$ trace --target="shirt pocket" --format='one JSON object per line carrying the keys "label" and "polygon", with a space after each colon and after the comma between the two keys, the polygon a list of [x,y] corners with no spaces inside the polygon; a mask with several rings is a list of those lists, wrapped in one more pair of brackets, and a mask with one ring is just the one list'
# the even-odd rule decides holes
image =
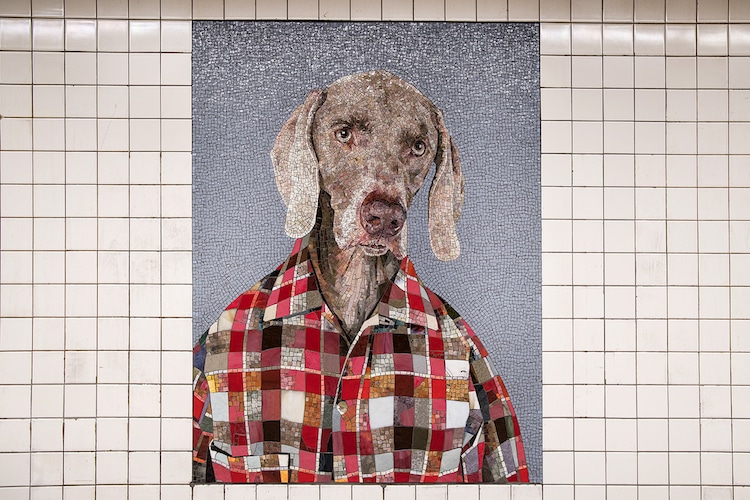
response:
{"label": "shirt pocket", "polygon": [[289,475],[290,455],[285,453],[239,456],[232,456],[212,444],[209,450],[215,477],[217,481],[231,483],[289,483]]}

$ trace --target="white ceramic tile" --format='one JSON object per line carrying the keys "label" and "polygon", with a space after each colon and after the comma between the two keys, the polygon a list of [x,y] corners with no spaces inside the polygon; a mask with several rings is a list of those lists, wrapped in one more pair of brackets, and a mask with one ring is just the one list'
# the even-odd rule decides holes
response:
{"label": "white ceramic tile", "polygon": [[161,23],[158,21],[131,21],[129,26],[130,48],[130,52],[159,52],[161,44]]}
{"label": "white ceramic tile", "polygon": [[161,137],[159,132],[160,126],[159,119],[133,119],[129,121],[129,132],[130,148],[134,151],[158,151],[160,148]]}
{"label": "white ceramic tile", "polygon": [[659,22],[664,20],[665,8],[665,0],[634,0],[635,22]]}
{"label": "white ceramic tile", "polygon": [[97,45],[99,51],[112,52],[124,52],[128,50],[128,21],[122,20],[98,20]]}
{"label": "white ceramic tile", "polygon": [[696,55],[696,27],[693,25],[671,25],[669,24],[665,26],[666,32],[666,55],[671,56],[692,56]]}
{"label": "white ceramic tile", "polygon": [[414,19],[418,21],[443,21],[447,19],[446,14],[447,4],[443,2],[432,0],[414,0]]}
{"label": "white ceramic tile", "polygon": [[697,3],[690,0],[667,0],[666,5],[666,18],[667,22],[683,22],[694,23],[696,19],[696,7]]}
{"label": "white ceramic tile", "polygon": [[[30,483],[35,486],[42,485],[57,485],[62,484],[63,453],[33,453],[31,459],[30,467],[31,473]],[[25,475],[28,478],[28,468]]]}
{"label": "white ceramic tile", "polygon": [[[161,54],[161,85],[191,85],[191,59],[190,54]],[[160,83],[158,81],[147,83],[152,84]]]}
{"label": "white ceramic tile", "polygon": [[607,145],[604,141],[606,136],[604,129],[610,126],[611,122],[606,123],[603,127],[602,122],[573,122],[572,127],[573,132],[572,151],[575,153],[601,153],[605,151]]}
{"label": "white ceramic tile", "polygon": [[604,452],[576,452],[574,455],[575,483],[596,484],[604,484],[606,480]]}
{"label": "white ceramic tile", "polygon": [[0,50],[27,50],[31,49],[31,19],[4,19],[0,21]]}
{"label": "white ceramic tile", "polygon": [[664,58],[649,56],[635,56],[634,72],[636,88],[664,88],[666,71]]}
{"label": "white ceramic tile", "polygon": [[3,87],[3,92],[0,96],[0,112],[4,116],[16,116],[20,117],[25,116],[31,116],[31,88],[27,85],[22,86],[18,85],[7,85]]}
{"label": "white ceramic tile", "polygon": [[605,419],[580,419],[574,419],[574,424],[575,448],[576,452],[583,451],[603,451],[605,446]]}
{"label": "white ceramic tile", "polygon": [[69,19],[65,21],[65,49],[68,51],[95,51],[97,48],[97,22],[93,20],[73,20]]}
{"label": "white ceramic tile", "polygon": [[132,18],[158,18],[160,13],[160,7],[159,2],[147,0],[129,0],[129,16]]}
{"label": "white ceramic tile", "polygon": [[560,21],[569,21],[571,17],[571,9],[570,0],[563,1],[549,0],[541,0],[539,4],[540,20],[545,22]]}
{"label": "white ceramic tile", "polygon": [[602,2],[594,0],[571,0],[571,17],[573,21],[602,21]]}
{"label": "white ceramic tile", "polygon": [[63,417],[63,387],[60,385],[47,385],[35,384],[31,393],[31,417]]}
{"label": "white ceramic tile", "polygon": [[603,17],[604,21],[618,22],[627,21],[633,21],[634,5],[634,0],[604,0],[603,5]]}
{"label": "white ceramic tile", "polygon": [[729,55],[734,55],[739,56],[746,55],[750,55],[750,30],[747,25],[733,24],[729,26],[728,33],[728,49]]}
{"label": "white ceramic tile", "polygon": [[572,106],[572,118],[575,120],[593,120],[598,121],[602,119],[602,114],[603,97],[601,89],[573,89],[569,95],[572,100],[568,100],[568,106]]}
{"label": "white ceramic tile", "polygon": [[569,56],[546,56],[542,55],[540,58],[540,79],[541,87],[569,87],[571,84],[571,64]]}
{"label": "white ceramic tile", "polygon": [[92,17],[96,17],[96,0],[65,0],[65,16],[70,18],[85,17],[87,18]]}
{"label": "white ceramic tile", "polygon": [[698,21],[703,22],[726,22],[728,15],[728,0],[716,0],[712,1],[704,0],[700,0],[697,2],[698,6]]}
{"label": "white ceramic tile", "polygon": [[[607,482],[613,484],[636,484],[637,476],[637,453],[610,452],[606,454]],[[608,497],[613,496],[609,493]]]}
{"label": "white ceramic tile", "polygon": [[747,81],[741,72],[750,67],[745,61],[738,61],[739,58],[732,58],[706,57],[697,57],[697,88],[718,88],[722,89],[727,87],[729,81],[730,88],[736,88],[732,83],[734,81],[738,87],[742,88]]}
{"label": "white ceramic tile", "polygon": [[697,51],[698,55],[726,55],[728,52],[728,31],[726,25],[698,25],[697,30]]}
{"label": "white ceramic tile", "polygon": [[132,118],[159,118],[160,114],[160,90],[158,86],[134,86],[130,88],[129,96],[130,110],[129,115],[124,115]]}
{"label": "white ceramic tile", "polygon": [[508,21],[535,21],[539,20],[539,4],[536,2],[526,2],[522,0],[508,0]]}
{"label": "white ceramic tile", "polygon": [[32,33],[33,47],[35,51],[62,51],[64,47],[64,21],[61,19],[35,19],[32,23]]}
{"label": "white ceramic tile", "polygon": [[545,482],[549,484],[571,484],[573,481],[574,469],[572,452],[557,452],[545,451],[543,454],[543,461],[548,467],[545,476]]}
{"label": "white ceramic tile", "polygon": [[98,83],[108,85],[127,85],[129,72],[128,63],[128,54],[120,53],[99,53],[97,56],[97,65]]}
{"label": "white ceramic tile", "polygon": [[97,0],[97,8],[96,12],[99,19],[106,18],[127,18],[128,14],[128,0]]}
{"label": "white ceramic tile", "polygon": [[103,485],[114,484],[122,484],[127,482],[127,472],[128,456],[127,452],[119,451],[104,451],[97,453],[96,466],[96,476],[97,484]]}
{"label": "white ceramic tile", "polygon": [[477,0],[477,21],[481,22],[496,21],[502,21],[507,20],[507,0]]}
{"label": "white ceramic tile", "polygon": [[571,30],[570,25],[558,23],[542,23],[540,26],[540,51],[543,55],[566,54],[570,54],[571,48]]}
{"label": "white ceramic tile", "polygon": [[602,27],[598,24],[590,24],[572,24],[571,38],[572,42],[572,53],[580,55],[593,55],[602,53]]}
{"label": "white ceramic tile", "polygon": [[69,85],[80,85],[95,84],[97,81],[97,58],[95,53],[65,53],[65,83]]}
{"label": "white ceramic tile", "polygon": [[160,472],[159,462],[160,454],[157,452],[133,452],[129,454],[129,482],[136,484],[159,484]]}
{"label": "white ceramic tile", "polygon": [[[255,14],[258,19],[286,19],[288,10],[283,2],[275,2],[271,0],[255,0]],[[193,12],[193,16],[197,16],[198,14],[195,9],[195,5],[194,3]],[[289,13],[291,14],[291,9],[289,9]],[[317,11],[316,15],[315,19],[317,19]]]}
{"label": "white ceramic tile", "polygon": [[571,73],[572,87],[594,88],[600,88],[602,85],[602,58],[594,56],[575,56],[571,58],[572,69]]}
{"label": "white ceramic tile", "polygon": [[131,418],[129,421],[129,438],[128,449],[132,451],[149,451],[159,448],[160,438],[160,423],[158,418]]}
{"label": "white ceramic tile", "polygon": [[160,82],[160,61],[161,59],[159,54],[141,53],[131,53],[129,56],[129,83],[132,85],[158,85]]}
{"label": "white ceramic tile", "polygon": [[158,283],[160,278],[160,264],[157,252],[133,252],[130,256],[130,282],[139,284]]}
{"label": "white ceramic tile", "polygon": [[[160,157],[159,153],[151,152],[134,152],[130,154],[130,175],[129,179],[131,184],[159,184],[160,180]],[[131,196],[134,194],[131,191]]]}
{"label": "white ceramic tile", "polygon": [[649,55],[659,56],[665,54],[665,33],[664,26],[660,25],[638,24],[634,24],[634,51],[636,55],[644,56]]}
{"label": "white ceramic tile", "polygon": [[231,19],[237,19],[246,20],[255,18],[255,0],[225,0],[224,5],[224,19],[228,20]]}
{"label": "white ceramic tile", "polygon": [[634,31],[632,25],[605,24],[602,26],[603,50],[604,55],[633,55],[634,51]]}

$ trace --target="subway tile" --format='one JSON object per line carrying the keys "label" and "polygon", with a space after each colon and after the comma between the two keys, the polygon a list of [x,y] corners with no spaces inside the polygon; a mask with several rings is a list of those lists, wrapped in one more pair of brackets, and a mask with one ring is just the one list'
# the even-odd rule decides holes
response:
{"label": "subway tile", "polygon": [[722,56],[728,54],[728,31],[726,25],[697,25],[697,51],[698,55],[707,56]]}
{"label": "subway tile", "polygon": [[603,51],[604,55],[634,55],[634,30],[632,25],[608,24],[602,25]]}
{"label": "subway tile", "polygon": [[[292,13],[290,8],[288,11],[286,5],[282,2],[275,2],[272,0],[255,0],[255,14],[258,19],[286,19],[287,15]],[[317,19],[317,8],[315,14],[315,19]],[[196,15],[195,10],[193,10],[193,16]]]}
{"label": "subway tile", "polygon": [[[445,3],[445,21],[458,21],[469,22],[477,20],[477,0],[447,0]],[[416,3],[415,1],[415,21],[416,19]]]}
{"label": "subway tile", "polygon": [[107,18],[128,18],[128,0],[97,0],[96,13],[98,19]]}
{"label": "subway tile", "polygon": [[93,20],[73,20],[69,19],[65,21],[65,50],[70,51],[97,51],[97,22]]}
{"label": "subway tile", "polygon": [[696,55],[696,27],[693,25],[666,25],[666,55],[671,56],[692,56]]}
{"label": "subway tile", "polygon": [[2,19],[0,22],[0,50],[31,50],[31,19]]}
{"label": "subway tile", "polygon": [[477,0],[477,22],[502,21],[507,20],[507,15],[508,11],[507,0]]}
{"label": "subway tile", "polygon": [[606,22],[625,22],[633,20],[634,8],[634,0],[604,0],[603,5],[603,20]]}
{"label": "subway tile", "polygon": [[246,20],[255,18],[255,0],[224,0],[224,19],[228,20],[231,19],[237,19]]}
{"label": "subway tile", "polygon": [[161,23],[157,21],[143,20],[145,21],[130,21],[129,28],[130,52],[159,52],[161,45]]}
{"label": "subway tile", "polygon": [[588,22],[595,21],[602,21],[602,2],[595,0],[571,0],[571,19],[574,21],[584,21]]}
{"label": "subway tile", "polygon": [[540,51],[542,55],[565,55],[571,53],[571,29],[570,25],[559,23],[542,23],[540,26]]}
{"label": "subway tile", "polygon": [[697,2],[698,20],[700,22],[726,22],[728,19],[728,0],[715,0],[711,1],[707,0],[700,0]]}
{"label": "subway tile", "polygon": [[32,33],[33,49],[36,51],[61,51],[64,49],[65,25],[63,19],[34,19],[32,23]]}
{"label": "subway tile", "polygon": [[544,22],[563,21],[569,21],[571,18],[571,9],[570,0],[563,1],[551,0],[541,0],[539,3],[540,17],[540,21]]}
{"label": "subway tile", "polygon": [[594,55],[602,53],[602,26],[597,24],[580,23],[582,24],[572,24],[571,27],[572,54],[577,55]]}
{"label": "subway tile", "polygon": [[745,56],[750,55],[750,27],[744,24],[731,24],[728,28],[728,51],[729,55],[738,56]]}
{"label": "subway tile", "polygon": [[[289,0],[287,3],[287,14],[286,18],[292,20],[317,20],[319,16],[319,4],[318,0],[311,1],[299,0]],[[257,0],[256,1],[256,12],[259,20],[261,15],[261,7]],[[279,18],[283,18],[283,14],[279,10],[278,14]],[[263,7],[264,16],[268,9]],[[379,10],[380,12],[380,6],[378,5]],[[380,18],[378,15],[378,21]]]}
{"label": "subway tile", "polygon": [[523,0],[508,0],[508,21],[531,21],[535,22],[539,20],[539,6],[538,2],[527,2]]}
{"label": "subway tile", "polygon": [[665,30],[664,25],[634,24],[634,42],[635,54],[644,56],[648,55],[652,55],[656,56],[665,54]]}
{"label": "subway tile", "polygon": [[[223,19],[223,2],[207,0],[192,0],[192,13],[193,19],[200,20],[214,20]],[[284,19],[286,14],[285,6],[282,2],[278,2],[276,6],[270,5],[270,0],[257,0],[257,13],[259,19],[265,18],[272,19]]]}
{"label": "subway tile", "polygon": [[634,0],[634,16],[636,22],[663,22],[665,18],[665,0]]}

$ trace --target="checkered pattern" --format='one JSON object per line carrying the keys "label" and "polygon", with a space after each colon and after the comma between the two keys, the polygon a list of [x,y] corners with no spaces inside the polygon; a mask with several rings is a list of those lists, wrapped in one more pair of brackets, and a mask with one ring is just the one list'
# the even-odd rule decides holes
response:
{"label": "checkered pattern", "polygon": [[296,241],[291,257],[275,271],[235,300],[201,339],[195,350],[194,407],[194,466],[197,482],[211,477],[224,482],[472,482],[529,481],[519,427],[505,387],[488,362],[487,353],[471,329],[451,307],[422,285],[407,257],[373,313],[350,344],[335,317],[324,302],[310,261],[307,237]]}

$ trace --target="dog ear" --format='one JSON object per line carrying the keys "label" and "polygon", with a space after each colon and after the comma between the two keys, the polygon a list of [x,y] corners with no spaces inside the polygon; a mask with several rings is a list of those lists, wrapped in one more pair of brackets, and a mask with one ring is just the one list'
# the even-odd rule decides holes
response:
{"label": "dog ear", "polygon": [[435,109],[436,121],[439,137],[438,151],[435,158],[436,172],[429,191],[428,214],[428,225],[431,248],[438,259],[444,261],[454,260],[460,255],[460,246],[456,231],[456,223],[460,216],[464,198],[464,179],[457,150],[445,126],[442,113]]}
{"label": "dog ear", "polygon": [[287,208],[285,230],[288,236],[295,238],[304,236],[311,231],[316,220],[319,193],[318,162],[312,143],[311,127],[315,114],[325,97],[322,90],[317,89],[310,92],[303,103],[292,114],[280,130],[270,154],[273,161],[276,185]]}

